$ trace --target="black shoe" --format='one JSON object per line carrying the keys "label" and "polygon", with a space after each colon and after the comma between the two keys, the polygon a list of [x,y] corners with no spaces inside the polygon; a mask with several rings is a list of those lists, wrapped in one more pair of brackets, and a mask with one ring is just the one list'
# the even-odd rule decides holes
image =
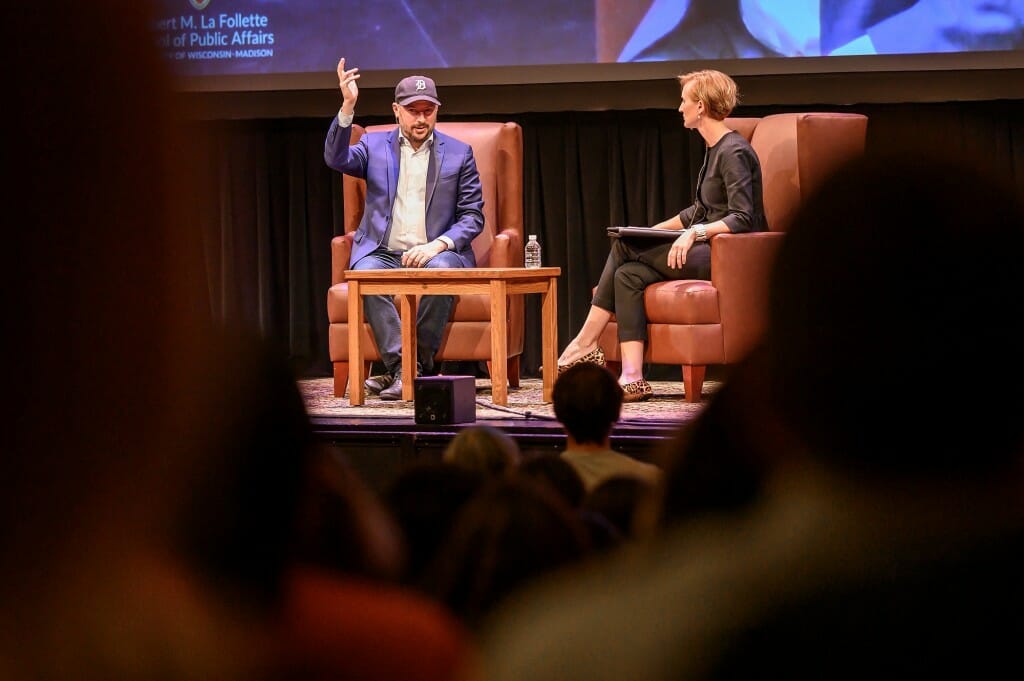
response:
{"label": "black shoe", "polygon": [[377,395],[383,390],[389,387],[395,381],[395,376],[388,373],[369,377],[364,381],[364,385],[367,391],[370,395]]}
{"label": "black shoe", "polygon": [[[432,359],[425,359],[421,356],[417,362],[417,376],[430,376],[437,375],[438,371],[438,366],[434,363]],[[431,352],[430,357],[434,356]]]}
{"label": "black shoe", "polygon": [[395,401],[402,400],[403,382],[400,376],[395,376],[390,385],[379,392],[380,399],[386,401]]}

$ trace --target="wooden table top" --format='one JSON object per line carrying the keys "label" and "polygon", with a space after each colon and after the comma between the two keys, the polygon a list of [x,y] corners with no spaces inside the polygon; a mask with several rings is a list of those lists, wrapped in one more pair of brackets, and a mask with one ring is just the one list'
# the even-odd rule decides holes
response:
{"label": "wooden table top", "polygon": [[561,267],[521,268],[478,268],[403,268],[391,269],[345,270],[345,280],[366,280],[397,279],[418,281],[455,279],[468,280],[511,280],[560,276]]}

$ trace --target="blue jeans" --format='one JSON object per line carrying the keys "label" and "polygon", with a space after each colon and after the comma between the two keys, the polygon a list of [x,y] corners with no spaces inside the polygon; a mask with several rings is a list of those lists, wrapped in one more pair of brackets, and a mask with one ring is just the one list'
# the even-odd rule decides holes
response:
{"label": "blue jeans", "polygon": [[[388,295],[363,296],[365,319],[370,325],[383,362],[387,371],[393,375],[400,375],[402,367],[401,346],[401,322],[393,297]],[[432,373],[434,359],[450,316],[454,300],[453,296],[433,296],[421,296],[418,304],[417,325],[417,357],[422,373]],[[401,268],[401,252],[380,248],[357,261],[352,268],[356,270],[385,269]],[[450,251],[443,251],[426,264],[426,268],[462,268],[462,262],[456,254]]]}

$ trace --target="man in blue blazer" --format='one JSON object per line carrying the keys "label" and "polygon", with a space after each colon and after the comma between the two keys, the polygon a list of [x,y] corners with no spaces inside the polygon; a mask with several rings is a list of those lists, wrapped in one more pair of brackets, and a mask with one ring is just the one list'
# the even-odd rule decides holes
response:
{"label": "man in blue blazer", "polygon": [[[410,267],[452,268],[477,266],[471,243],[482,230],[484,222],[482,188],[471,146],[435,130],[439,101],[434,81],[426,76],[410,76],[399,81],[392,106],[398,127],[390,131],[364,134],[355,145],[350,145],[352,120],[358,95],[358,68],[346,69],[345,58],[340,59],[337,70],[343,103],[330,125],[325,144],[325,161],[332,169],[366,180],[366,203],[363,218],[354,236],[350,265],[351,270]],[[364,386],[385,401],[402,399],[400,319],[392,297],[386,296],[364,296],[364,312],[371,327],[386,370],[384,375],[369,377]],[[419,363],[417,374],[432,373],[434,358],[451,311],[453,296],[423,296],[418,307],[417,340]]]}

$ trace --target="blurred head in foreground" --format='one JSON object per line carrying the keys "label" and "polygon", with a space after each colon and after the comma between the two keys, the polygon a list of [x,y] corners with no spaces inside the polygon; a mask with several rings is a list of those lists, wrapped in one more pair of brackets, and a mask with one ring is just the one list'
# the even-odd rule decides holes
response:
{"label": "blurred head in foreground", "polygon": [[981,166],[945,157],[924,157],[919,154],[864,158],[840,169],[803,207],[781,246],[771,282],[767,350],[769,397],[789,425],[822,457],[862,472],[956,476],[972,471],[989,472],[1017,460],[1022,444],[1024,396],[1017,388],[1024,377],[1024,355],[1019,348],[1018,317],[1024,306],[1024,219],[1019,192]]}

